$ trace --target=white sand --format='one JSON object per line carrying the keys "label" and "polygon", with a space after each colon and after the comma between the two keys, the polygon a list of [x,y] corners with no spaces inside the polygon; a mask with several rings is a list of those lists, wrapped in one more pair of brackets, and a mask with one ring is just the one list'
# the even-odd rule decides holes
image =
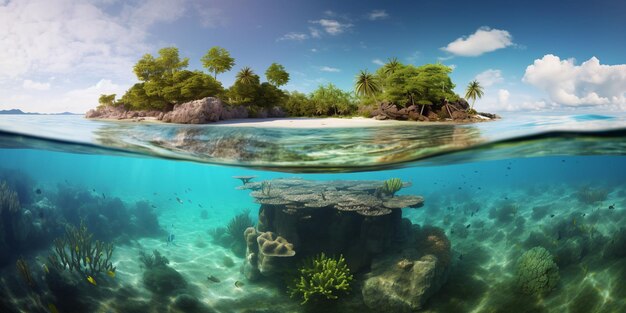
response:
{"label": "white sand", "polygon": [[413,122],[390,120],[377,120],[369,118],[357,117],[351,118],[290,118],[238,119],[217,122],[209,125],[221,125],[241,127],[258,127],[291,128],[339,128],[362,127],[387,126],[409,123],[415,125],[417,122]]}

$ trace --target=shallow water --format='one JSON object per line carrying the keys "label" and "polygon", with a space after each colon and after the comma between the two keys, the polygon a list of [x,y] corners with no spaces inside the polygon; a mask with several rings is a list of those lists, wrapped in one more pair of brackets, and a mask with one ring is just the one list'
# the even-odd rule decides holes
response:
{"label": "shallow water", "polygon": [[[423,264],[425,255],[435,255],[435,279],[418,283],[429,290],[427,295],[407,293],[404,297],[421,300],[411,308],[431,312],[626,312],[626,163],[622,117],[576,115],[554,119],[538,117],[472,125],[434,127],[420,132],[399,128],[372,129],[368,132],[329,130],[244,129],[244,136],[251,134],[261,141],[279,143],[280,153],[263,144],[228,147],[233,151],[252,149],[247,158],[231,153],[225,158],[210,157],[199,139],[242,137],[241,129],[95,122],[75,117],[21,117],[0,119],[0,181],[6,181],[5,195],[15,191],[20,207],[11,211],[3,200],[0,224],[0,312],[50,312],[52,306],[59,312],[400,312],[407,304],[389,303],[384,296],[400,291],[374,284],[383,277],[403,288],[417,282],[399,279],[394,274],[415,278],[426,265],[401,270],[398,264]],[[93,274],[54,268],[47,257],[55,254],[53,239],[63,238],[66,225],[80,226],[81,220],[95,239],[113,243],[114,278],[103,271]],[[353,277],[349,293],[338,292],[336,301],[319,297],[302,306],[302,298],[288,295],[302,263],[320,252],[345,257]],[[260,231],[273,231],[293,244],[294,256],[273,259],[274,267],[254,276],[243,236],[231,239],[227,230],[219,230],[244,212]],[[368,201],[390,202],[392,198],[370,188],[396,177],[407,183],[393,198],[398,199],[412,195],[424,196],[423,207],[392,209],[383,216],[363,216],[386,213],[385,204],[368,204],[371,208],[362,213],[351,209]],[[536,274],[536,292],[525,292],[520,261],[526,251],[541,246],[552,256]],[[161,268],[142,262],[141,252],[151,255],[155,249],[170,262]],[[295,199],[287,204],[266,205],[262,211],[256,201]],[[17,260],[23,260],[29,269],[27,278],[15,268]],[[421,239],[435,237],[440,245],[449,239],[450,251]],[[184,145],[172,146],[180,130],[185,128]],[[255,176],[247,186],[233,176]],[[319,207],[309,205],[323,200],[334,205]],[[237,167],[206,163],[215,162],[242,165]],[[219,144],[211,151],[223,153]],[[294,154],[282,153],[288,146]],[[390,150],[384,139],[393,141]]]}

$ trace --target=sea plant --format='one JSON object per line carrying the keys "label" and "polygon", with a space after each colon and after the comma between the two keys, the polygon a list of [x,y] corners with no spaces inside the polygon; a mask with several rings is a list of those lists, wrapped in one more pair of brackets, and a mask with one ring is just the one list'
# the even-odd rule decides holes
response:
{"label": "sea plant", "polygon": [[315,257],[305,261],[304,265],[300,267],[298,271],[300,275],[289,288],[290,297],[300,297],[302,306],[312,300],[326,299],[331,300],[337,300],[340,294],[344,294],[350,292],[350,284],[353,279],[353,276],[350,271],[342,254],[337,258],[333,258],[327,257],[323,252]]}
{"label": "sea plant", "polygon": [[603,188],[592,188],[589,186],[584,186],[578,191],[577,196],[578,200],[583,203],[592,205],[593,204],[606,200],[609,193],[607,189]]}
{"label": "sea plant", "polygon": [[31,287],[35,287],[35,283],[33,278],[32,273],[25,259],[21,256],[20,257],[16,262],[16,267],[17,271],[22,279],[27,285]]}
{"label": "sea plant", "polygon": [[243,212],[237,215],[230,220],[227,226],[227,232],[230,236],[232,238],[237,242],[244,243],[243,232],[249,227],[253,226],[254,224],[252,220],[249,215],[251,210],[244,210]]}
{"label": "sea plant", "polygon": [[49,260],[51,265],[58,270],[67,270],[78,272],[92,277],[103,272],[107,273],[116,271],[111,262],[111,258],[114,248],[111,243],[105,243],[98,240],[93,241],[93,234],[89,232],[83,221],[79,227],[71,226],[66,227],[65,235],[54,240],[54,253],[49,255]]}
{"label": "sea plant", "polygon": [[161,267],[165,266],[169,264],[169,260],[165,257],[161,255],[159,251],[155,249],[152,256],[147,254],[146,252],[142,251],[139,252],[139,257],[140,261],[144,264],[145,268],[149,269],[152,268],[157,267]]}
{"label": "sea plant", "polygon": [[393,197],[397,191],[398,191],[402,188],[403,184],[400,178],[392,178],[385,180],[382,187],[382,192]]}

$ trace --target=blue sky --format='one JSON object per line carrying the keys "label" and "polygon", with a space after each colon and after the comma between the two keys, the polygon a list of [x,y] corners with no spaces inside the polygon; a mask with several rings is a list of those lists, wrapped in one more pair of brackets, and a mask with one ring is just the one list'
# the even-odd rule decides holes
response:
{"label": "blue sky", "polygon": [[229,50],[236,61],[233,71],[217,76],[226,87],[232,84],[236,70],[249,65],[261,76],[272,61],[283,64],[292,76],[286,89],[310,92],[321,83],[331,82],[346,90],[351,90],[355,74],[361,69],[373,71],[390,57],[397,57],[403,62],[417,65],[439,61],[454,68],[452,78],[460,95],[469,80],[478,79],[486,88],[486,94],[477,104],[477,109],[486,111],[543,110],[626,110],[626,38],[623,32],[626,28],[626,1],[519,1],[507,3],[503,1],[346,1],[242,0],[220,1],[186,0],[142,0],[128,1],[106,0],[81,1],[63,0],[0,0],[0,109],[20,108],[26,111],[53,112],[83,112],[97,104],[97,96],[102,93],[122,93],[136,81],[131,66],[145,53],[155,54],[160,47],[177,46],[183,56],[190,57],[190,68],[201,69],[199,58],[212,46],[219,45]]}

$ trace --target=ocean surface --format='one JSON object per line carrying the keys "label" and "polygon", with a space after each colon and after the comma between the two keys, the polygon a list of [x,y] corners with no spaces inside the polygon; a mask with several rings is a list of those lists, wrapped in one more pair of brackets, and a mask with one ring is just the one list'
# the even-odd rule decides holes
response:
{"label": "ocean surface", "polygon": [[[306,129],[179,125],[85,120],[82,116],[0,115],[0,312],[626,312],[626,114],[530,114],[506,115],[500,121],[463,125],[402,124],[382,127]],[[321,276],[306,276],[317,271]]]}

